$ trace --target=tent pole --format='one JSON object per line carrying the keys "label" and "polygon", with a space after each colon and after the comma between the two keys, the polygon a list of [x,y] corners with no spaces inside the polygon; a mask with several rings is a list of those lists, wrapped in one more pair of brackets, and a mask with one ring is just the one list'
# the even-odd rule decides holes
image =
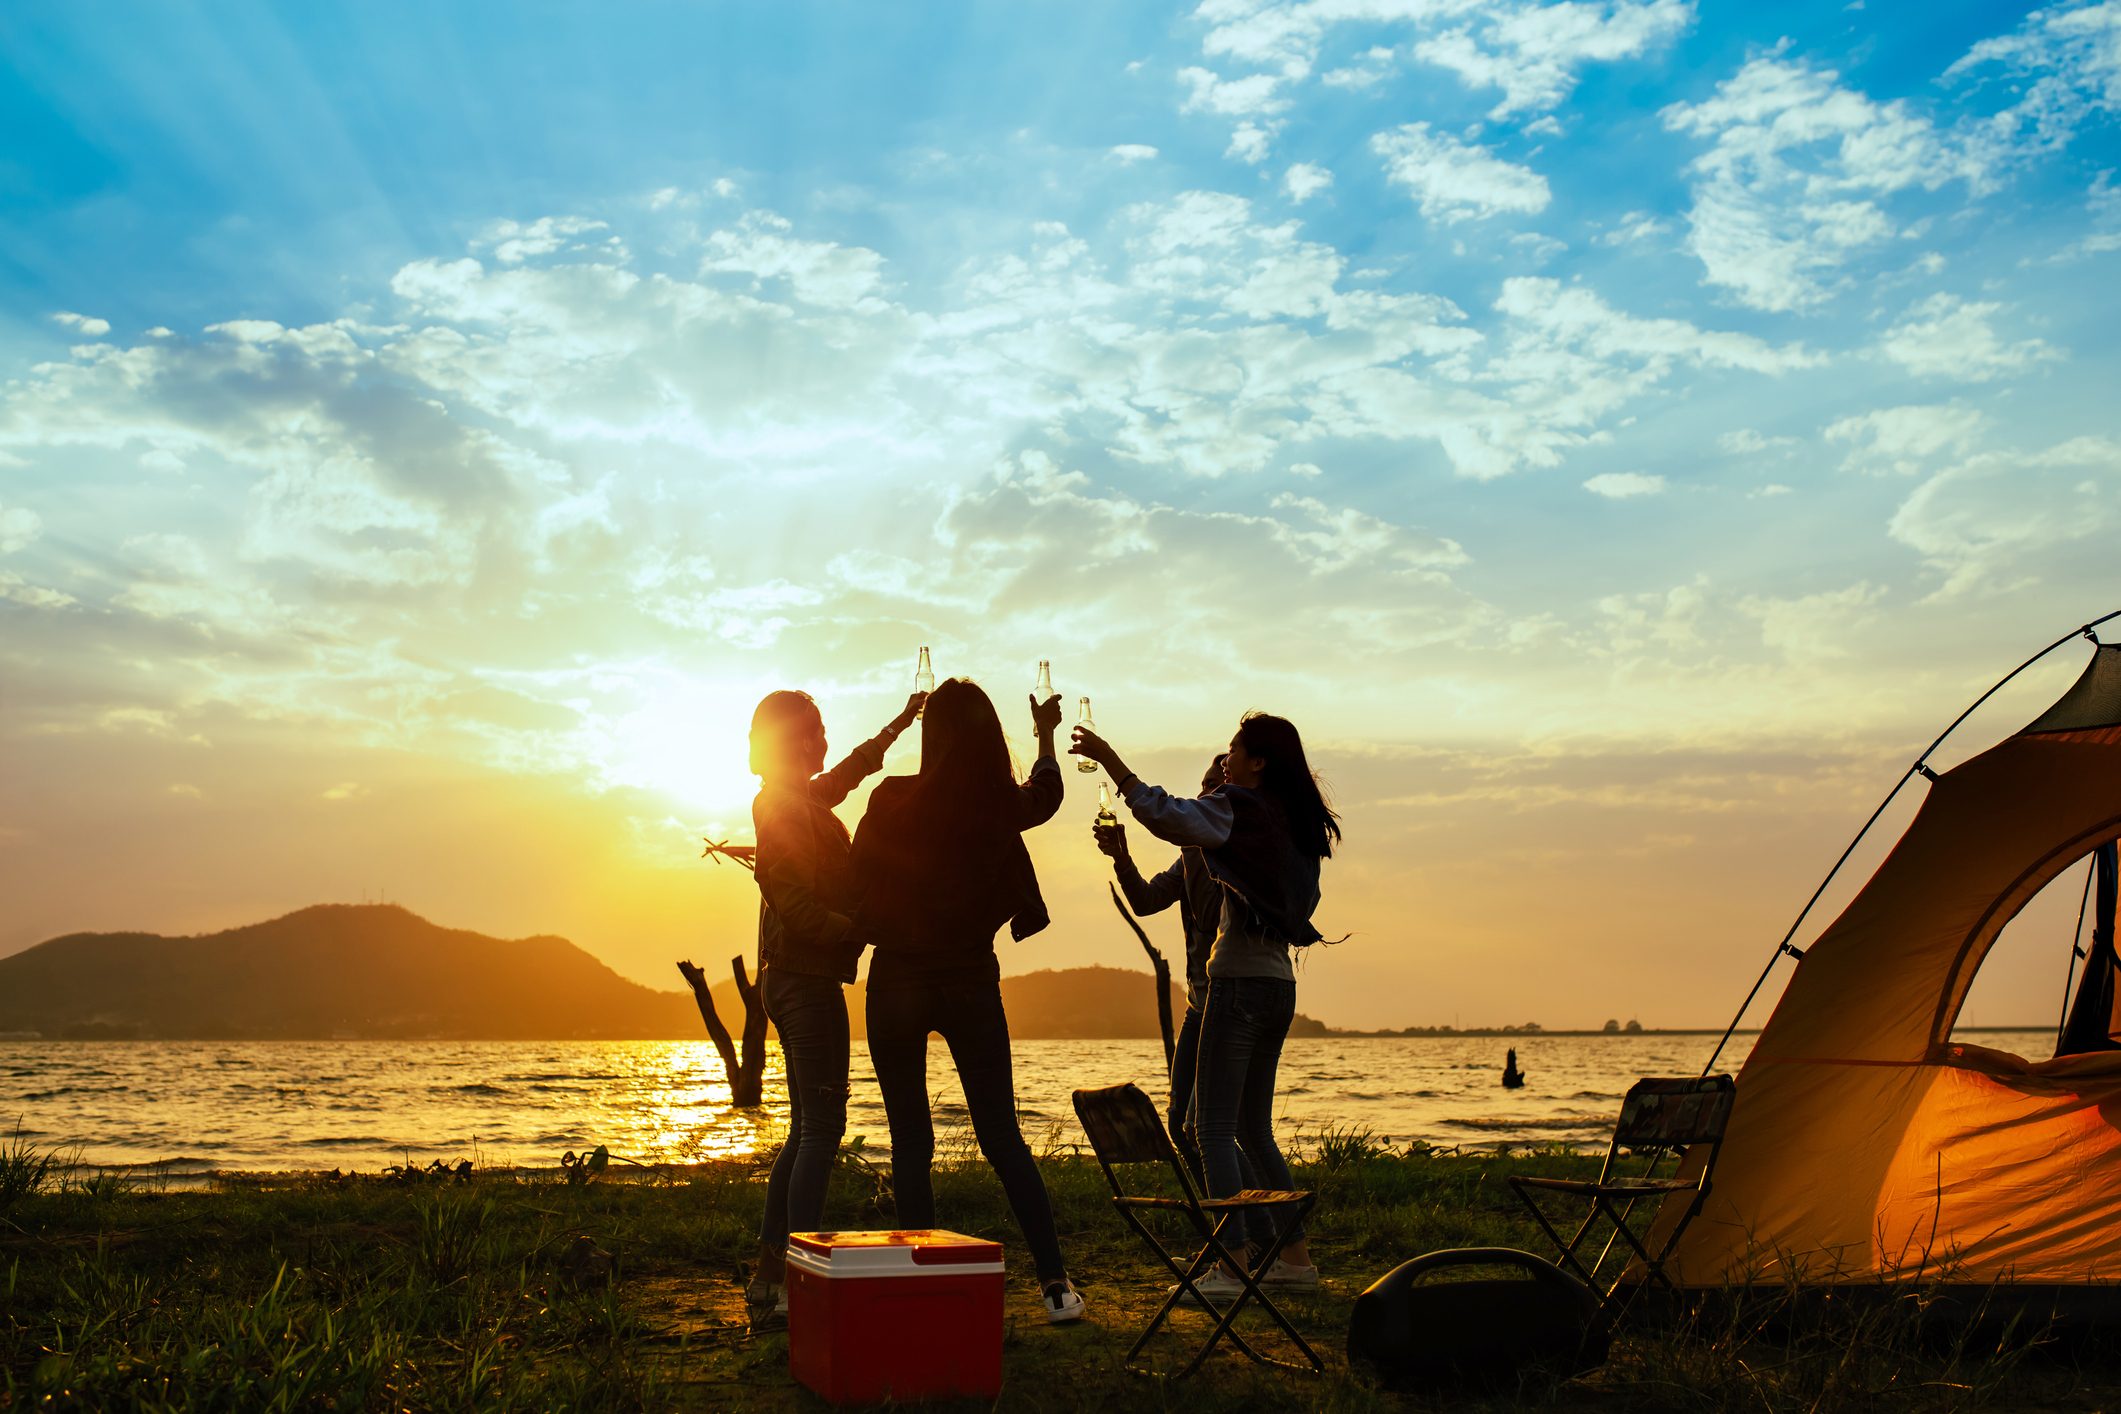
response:
{"label": "tent pole", "polygon": [[1717,1060],[1778,961],[1786,953],[1801,960],[1804,952],[1791,942],[1803,922],[1851,854],[1909,779],[1918,774],[1934,781],[1936,774],[1927,767],[1928,758],[1971,714],[2017,676],[2056,649],[2082,636],[2098,643],[2095,627],[2121,616],[2121,608],[2084,623],[2037,652],[1999,680],[1953,720],[1903,774],[1841,854],[1774,949],[1760,975],[1723,1034],[1702,1072],[1704,1078],[1713,1071]]}
{"label": "tent pole", "polygon": [[2096,856],[2088,862],[2086,881],[2080,903],[2080,909],[2072,939],[2072,944],[2062,1001],[2062,1010],[2058,1019],[2057,1048],[2058,1055],[2066,1033],[2071,987],[2073,983],[2075,962],[2086,955],[2081,943],[2083,923],[2096,869]]}

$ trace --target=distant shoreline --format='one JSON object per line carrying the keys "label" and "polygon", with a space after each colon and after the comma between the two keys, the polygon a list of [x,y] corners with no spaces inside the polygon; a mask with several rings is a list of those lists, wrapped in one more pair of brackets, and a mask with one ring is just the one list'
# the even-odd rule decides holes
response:
{"label": "distant shoreline", "polygon": [[[382,1034],[325,1036],[309,1035],[264,1036],[198,1035],[48,1035],[0,1031],[0,1045],[37,1043],[126,1044],[200,1043],[223,1044],[477,1044],[673,1042],[704,1042],[701,1034],[651,1036],[481,1036],[440,1034],[415,1036]],[[1722,1028],[1652,1028],[1614,1032],[1601,1029],[1417,1028],[1374,1030],[1328,1030],[1290,1035],[1291,1040],[1442,1039],[1488,1039],[1599,1038],[1630,1039],[1724,1035]],[[1120,1036],[1016,1035],[1018,1041],[1100,1042],[1161,1040],[1155,1033]],[[1954,1034],[2003,1034],[2050,1031],[2050,1025],[1986,1025],[1955,1028]],[[1757,1026],[1733,1030],[1733,1036],[1757,1036],[1761,1030]]]}

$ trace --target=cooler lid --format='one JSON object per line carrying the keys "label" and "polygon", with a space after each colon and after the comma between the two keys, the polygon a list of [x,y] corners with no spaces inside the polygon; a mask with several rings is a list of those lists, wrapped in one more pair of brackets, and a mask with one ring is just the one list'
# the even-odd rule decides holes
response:
{"label": "cooler lid", "polygon": [[794,1233],[789,1236],[790,1247],[835,1271],[868,1273],[933,1266],[999,1265],[1003,1258],[1001,1244],[945,1230],[898,1230]]}

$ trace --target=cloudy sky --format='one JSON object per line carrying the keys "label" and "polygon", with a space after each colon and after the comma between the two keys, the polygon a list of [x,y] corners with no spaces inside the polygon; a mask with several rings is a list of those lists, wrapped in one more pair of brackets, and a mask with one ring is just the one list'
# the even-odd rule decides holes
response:
{"label": "cloudy sky", "polygon": [[[1039,657],[1148,776],[1186,783],[1247,707],[1294,717],[1348,822],[1319,921],[1352,940],[1306,961],[1300,1008],[1338,1023],[1720,1024],[1847,835],[1945,720],[2031,650],[2121,603],[2116,280],[2121,271],[2121,4],[1824,3],[1706,9],[1682,0],[1213,0],[1188,5],[139,7],[94,2],[0,14],[0,953],[73,929],[211,930],[318,901],[389,897],[445,923],[506,935],[561,932],[643,981],[747,947],[756,896],[747,877],[696,858],[702,832],[749,833],[743,726],[764,689],[809,688],[843,747],[879,726],[908,690],[918,645],[1019,711]],[[1103,895],[1086,776],[1034,845],[1057,926],[1002,953],[1007,970],[1141,959]],[[2065,940],[2049,906],[2006,936],[1967,1019],[2044,1021],[2058,1007]],[[2023,724],[2082,664],[2067,648],[1969,724],[1946,763]]]}

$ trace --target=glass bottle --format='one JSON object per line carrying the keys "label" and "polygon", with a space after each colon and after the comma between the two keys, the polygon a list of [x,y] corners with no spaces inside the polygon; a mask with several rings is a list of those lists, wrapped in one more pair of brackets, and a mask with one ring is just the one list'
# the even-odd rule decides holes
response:
{"label": "glass bottle", "polygon": [[1055,695],[1053,686],[1049,660],[1039,660],[1034,693],[1037,702],[1043,703]]}
{"label": "glass bottle", "polygon": [[[923,644],[919,649],[915,686],[915,691],[924,694],[932,692],[935,685],[935,678],[931,664],[929,647]],[[924,716],[924,709],[916,716]]]}
{"label": "glass bottle", "polygon": [[[1080,699],[1078,725],[1093,731],[1096,729],[1092,714],[1090,698],[1085,696]],[[1086,757],[1078,758],[1077,765],[1079,772],[1095,772],[1098,764]]]}
{"label": "glass bottle", "polygon": [[1099,784],[1098,809],[1094,823],[1101,826],[1113,826],[1119,823],[1112,809],[1112,798],[1109,783],[1101,779]]}

